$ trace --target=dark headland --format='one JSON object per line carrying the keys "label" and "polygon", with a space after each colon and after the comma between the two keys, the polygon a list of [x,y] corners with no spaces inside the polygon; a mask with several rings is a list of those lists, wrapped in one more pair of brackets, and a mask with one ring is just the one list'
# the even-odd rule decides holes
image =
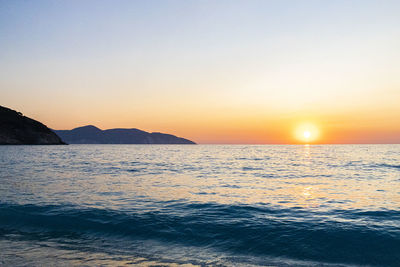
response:
{"label": "dark headland", "polygon": [[21,113],[5,107],[0,106],[0,145],[49,145],[64,144],[68,143],[73,144],[196,144],[193,141],[168,134],[155,132],[151,133],[136,129],[114,129],[102,130],[94,126],[86,126],[77,128],[70,130],[52,130],[43,124],[25,116]]}
{"label": "dark headland", "polygon": [[0,106],[0,145],[58,145],[65,144],[53,131],[43,124],[37,121],[30,118],[26,117],[21,113],[5,107]]}
{"label": "dark headland", "polygon": [[196,144],[193,141],[175,136],[173,135],[155,132],[151,133],[137,129],[121,129],[123,128],[103,130],[91,125],[80,127],[70,130],[54,130],[62,139],[71,144]]}

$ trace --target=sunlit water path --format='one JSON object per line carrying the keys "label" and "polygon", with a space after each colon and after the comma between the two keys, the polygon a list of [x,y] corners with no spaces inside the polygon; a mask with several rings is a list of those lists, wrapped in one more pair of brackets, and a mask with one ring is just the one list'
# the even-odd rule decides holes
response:
{"label": "sunlit water path", "polygon": [[70,145],[66,146],[0,146],[0,265],[24,265],[28,266],[59,265],[172,265],[249,266],[256,265],[291,266],[352,266],[400,266],[400,145],[245,146],[241,145]]}

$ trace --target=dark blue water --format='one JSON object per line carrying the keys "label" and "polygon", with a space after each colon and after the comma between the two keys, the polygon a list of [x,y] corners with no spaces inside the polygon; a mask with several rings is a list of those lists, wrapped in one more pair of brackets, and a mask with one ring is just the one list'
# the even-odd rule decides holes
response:
{"label": "dark blue water", "polygon": [[265,266],[400,266],[400,145],[259,146],[97,145],[72,145],[68,146],[0,146],[0,265],[18,266],[71,265],[102,265],[193,266]]}

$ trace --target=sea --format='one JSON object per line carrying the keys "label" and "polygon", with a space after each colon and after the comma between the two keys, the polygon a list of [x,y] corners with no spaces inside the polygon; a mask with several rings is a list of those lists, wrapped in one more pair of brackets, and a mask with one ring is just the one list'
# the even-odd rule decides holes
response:
{"label": "sea", "polygon": [[0,146],[0,266],[316,266],[400,266],[400,145],[70,145],[66,146]]}

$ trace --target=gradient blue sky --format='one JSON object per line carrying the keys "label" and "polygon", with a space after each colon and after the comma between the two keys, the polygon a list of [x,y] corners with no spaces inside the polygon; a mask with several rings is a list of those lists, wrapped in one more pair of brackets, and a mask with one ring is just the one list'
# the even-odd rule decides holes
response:
{"label": "gradient blue sky", "polygon": [[0,1],[0,104],[20,111],[56,129],[68,129],[87,124],[94,124],[101,128],[124,127],[136,127],[144,130],[168,132],[189,138],[201,143],[289,143],[293,141],[294,127],[304,122],[316,124],[321,132],[321,143],[400,143],[400,1]]}

